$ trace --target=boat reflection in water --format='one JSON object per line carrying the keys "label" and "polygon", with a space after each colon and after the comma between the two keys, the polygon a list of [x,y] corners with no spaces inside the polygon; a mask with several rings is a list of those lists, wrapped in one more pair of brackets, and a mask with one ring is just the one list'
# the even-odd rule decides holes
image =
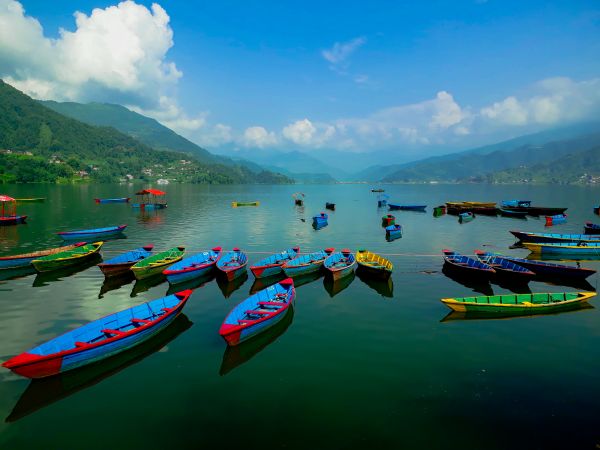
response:
{"label": "boat reflection in water", "polygon": [[216,277],[218,286],[223,294],[224,298],[228,298],[245,283],[249,276],[247,271],[244,271],[243,274],[235,278],[231,281],[229,281],[224,277],[218,276]]}
{"label": "boat reflection in water", "polygon": [[247,341],[235,346],[227,346],[223,355],[222,363],[219,372],[221,376],[225,375],[237,367],[247,362],[279,338],[286,331],[293,321],[294,311],[293,307],[289,309],[284,318],[266,331],[255,336]]}
{"label": "boat reflection in water", "polygon": [[355,272],[357,277],[365,284],[369,287],[374,290],[379,294],[384,297],[393,298],[393,284],[392,277],[386,278],[388,279],[376,278],[374,277],[367,272],[363,270],[363,268],[359,266]]}
{"label": "boat reflection in water", "polygon": [[461,275],[460,273],[448,268],[446,263],[442,269],[442,273],[447,277],[456,282],[472,290],[472,291],[480,293],[487,296],[493,295],[493,290],[488,280],[474,279],[466,275]]}
{"label": "boat reflection in water", "polygon": [[100,290],[98,297],[99,299],[103,298],[105,294],[113,290],[116,290],[120,288],[133,282],[136,279],[131,271],[120,275],[107,277],[105,278]]}
{"label": "boat reflection in water", "polygon": [[349,275],[342,278],[334,281],[331,277],[325,277],[323,282],[325,290],[327,291],[331,298],[332,298],[348,287],[355,279],[355,272],[351,272]]}
{"label": "boat reflection in water", "polygon": [[63,279],[84,271],[87,269],[96,265],[102,261],[102,257],[97,253],[88,258],[83,262],[80,265],[67,267],[62,269],[39,273],[34,280],[32,286],[37,287],[47,286],[50,283],[63,280]]}
{"label": "boat reflection in water", "polygon": [[133,298],[140,294],[145,292],[154,287],[158,286],[166,281],[166,277],[161,273],[141,280],[137,280],[134,285],[130,295]]}
{"label": "boat reflection in water", "polygon": [[573,288],[580,291],[596,291],[596,288],[592,285],[585,279],[565,278],[564,277],[536,275],[533,279],[533,281],[542,282],[550,285],[557,286],[564,286]]}
{"label": "boat reflection in water", "polygon": [[287,278],[283,273],[268,277],[255,279],[250,289],[249,294],[252,295],[256,293],[261,290],[265,289],[270,286],[275,284]]}
{"label": "boat reflection in water", "polygon": [[594,306],[586,302],[582,303],[573,304],[572,308],[555,312],[550,312],[542,314],[512,313],[514,314],[506,313],[493,313],[495,314],[476,312],[465,312],[451,311],[439,322],[445,322],[465,320],[500,320],[524,318],[542,317],[547,316],[571,313],[586,310],[595,309]]}
{"label": "boat reflection in water", "polygon": [[155,336],[131,349],[109,358],[98,362],[51,377],[32,380],[17,402],[9,416],[6,418],[6,422],[14,422],[36,411],[78,392],[94,385],[157,352],[191,327],[193,324],[183,313],[174,319],[170,325]]}
{"label": "boat reflection in water", "polygon": [[528,285],[526,281],[518,280],[512,280],[508,278],[504,278],[500,275],[496,274],[490,278],[490,282],[493,284],[517,294],[531,294],[532,292]]}
{"label": "boat reflection in water", "polygon": [[0,270],[0,281],[6,281],[24,277],[35,274],[37,273],[35,269],[32,265],[11,269],[6,269]]}
{"label": "boat reflection in water", "polygon": [[211,270],[210,272],[203,275],[199,277],[189,280],[185,282],[170,285],[167,291],[166,295],[171,295],[181,291],[189,289],[194,290],[204,286],[212,281],[216,278],[216,270]]}
{"label": "boat reflection in water", "polygon": [[303,286],[319,279],[324,276],[324,271],[321,269],[310,273],[294,277],[293,276],[294,283],[294,287],[297,288]]}

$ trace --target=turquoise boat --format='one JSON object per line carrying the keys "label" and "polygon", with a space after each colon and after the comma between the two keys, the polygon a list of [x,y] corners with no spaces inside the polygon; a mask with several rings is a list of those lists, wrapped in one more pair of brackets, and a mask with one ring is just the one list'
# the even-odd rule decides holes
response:
{"label": "turquoise boat", "polygon": [[577,256],[578,255],[591,255],[600,257],[600,242],[578,242],[556,243],[532,243],[526,242],[522,244],[533,253],[567,255]]}
{"label": "turquoise boat", "polygon": [[356,266],[356,261],[355,257],[349,249],[343,249],[341,252],[337,252],[332,254],[326,258],[323,264],[328,273],[331,274],[334,281],[341,279],[351,274]]}
{"label": "turquoise boat", "polygon": [[292,277],[312,273],[320,270],[326,258],[334,252],[334,248],[326,248],[326,249],[303,255],[285,263],[282,268],[287,277]]}

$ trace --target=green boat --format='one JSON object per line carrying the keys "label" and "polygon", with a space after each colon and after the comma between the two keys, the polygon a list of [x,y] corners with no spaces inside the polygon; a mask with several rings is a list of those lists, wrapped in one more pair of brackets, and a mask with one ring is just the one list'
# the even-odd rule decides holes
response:
{"label": "green boat", "polygon": [[497,295],[472,297],[454,298],[444,298],[440,300],[453,311],[473,313],[485,313],[503,315],[509,314],[516,315],[525,315],[540,314],[580,307],[582,303],[586,303],[591,298],[597,295],[595,292],[564,292],[560,293],[542,293]]}
{"label": "green boat", "polygon": [[131,267],[134,275],[137,280],[148,278],[162,273],[167,267],[179,261],[183,258],[185,247],[173,247],[166,251],[161,252],[146,258],[140,261]]}
{"label": "green boat", "polygon": [[31,203],[40,203],[45,202],[45,199],[47,198],[19,198],[15,199],[17,202],[18,203],[26,203],[24,202]]}
{"label": "green boat", "polygon": [[69,250],[48,255],[31,261],[31,263],[38,272],[46,272],[64,268],[80,264],[90,259],[98,254],[104,242],[100,241],[95,243],[82,245]]}

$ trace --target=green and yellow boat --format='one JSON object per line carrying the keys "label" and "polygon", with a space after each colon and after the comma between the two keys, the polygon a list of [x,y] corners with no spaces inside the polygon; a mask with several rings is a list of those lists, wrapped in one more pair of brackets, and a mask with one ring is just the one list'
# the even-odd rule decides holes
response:
{"label": "green and yellow boat", "polygon": [[104,242],[100,241],[94,243],[78,246],[72,249],[48,255],[31,261],[31,263],[38,272],[46,272],[60,269],[84,263],[92,257],[97,256]]}
{"label": "green and yellow boat", "polygon": [[17,203],[40,203],[45,202],[45,199],[47,198],[16,198]]}
{"label": "green and yellow boat", "polygon": [[257,201],[253,201],[255,202],[232,202],[232,206],[233,208],[245,206],[259,206],[261,202]]}
{"label": "green and yellow boat", "polygon": [[393,270],[393,264],[388,260],[379,255],[378,255],[367,250],[362,249],[357,251],[356,256],[356,261],[358,265],[358,269],[363,271],[367,274],[380,278],[385,279],[389,278]]}
{"label": "green and yellow boat", "polygon": [[454,311],[480,314],[517,315],[528,315],[549,313],[581,307],[581,304],[586,303],[593,297],[596,296],[596,292],[564,292],[560,293],[543,293],[498,295],[456,298],[446,298],[440,299],[444,304]]}
{"label": "green and yellow boat", "polygon": [[160,274],[169,266],[181,260],[184,255],[185,247],[179,246],[181,247],[174,247],[166,251],[164,251],[148,257],[140,261],[131,267],[132,270],[136,279],[140,280]]}

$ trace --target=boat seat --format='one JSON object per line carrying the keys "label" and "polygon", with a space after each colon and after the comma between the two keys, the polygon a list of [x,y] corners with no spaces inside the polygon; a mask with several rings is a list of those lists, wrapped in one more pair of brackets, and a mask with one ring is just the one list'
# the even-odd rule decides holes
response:
{"label": "boat seat", "polygon": [[146,324],[151,323],[151,321],[150,320],[142,319],[132,318],[130,323],[143,325]]}
{"label": "boat seat", "polygon": [[89,346],[87,345],[91,345],[90,344],[86,342],[85,342],[78,341],[74,342],[75,347],[79,348]]}
{"label": "boat seat", "polygon": [[259,319],[240,319],[239,321],[238,319],[238,324],[243,325],[244,325],[255,322]]}
{"label": "boat seat", "polygon": [[258,302],[258,305],[261,306],[283,306],[281,302],[273,302],[267,301],[269,302]]}
{"label": "boat seat", "polygon": [[109,334],[117,336],[127,334],[124,332],[119,330],[111,329],[102,329],[101,332],[107,334]]}
{"label": "boat seat", "polygon": [[171,312],[173,309],[174,308],[169,308],[165,307],[160,309],[162,310],[160,311],[163,311],[167,313]]}
{"label": "boat seat", "polygon": [[272,311],[260,310],[248,310],[244,312],[246,313],[244,314],[253,315],[266,315],[273,314],[273,312]]}

